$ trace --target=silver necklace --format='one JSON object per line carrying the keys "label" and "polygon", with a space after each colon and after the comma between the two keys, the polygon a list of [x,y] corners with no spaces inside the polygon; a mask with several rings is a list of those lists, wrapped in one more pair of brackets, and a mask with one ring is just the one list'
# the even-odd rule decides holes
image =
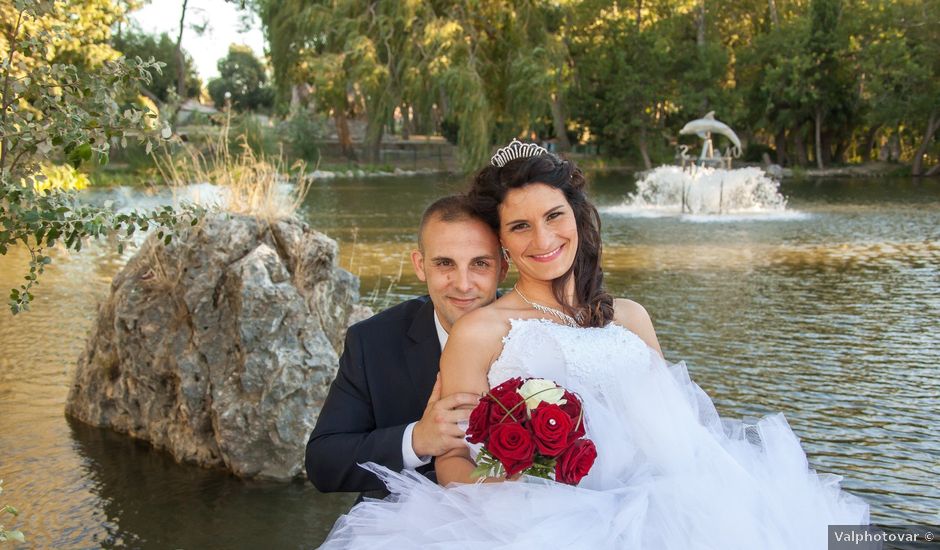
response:
{"label": "silver necklace", "polygon": [[557,309],[546,306],[530,301],[522,292],[518,290],[517,285],[512,288],[527,304],[538,311],[554,316],[568,326],[575,327],[580,326],[575,318]]}

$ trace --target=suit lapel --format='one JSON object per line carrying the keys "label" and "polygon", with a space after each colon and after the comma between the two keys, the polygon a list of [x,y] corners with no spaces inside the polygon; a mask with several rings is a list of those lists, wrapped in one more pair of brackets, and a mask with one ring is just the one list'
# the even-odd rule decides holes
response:
{"label": "suit lapel", "polygon": [[[406,359],[408,370],[417,393],[422,399],[426,400],[430,394],[438,373],[441,350],[433,316],[434,310],[432,301],[428,299],[426,303],[418,310],[407,333],[409,340],[406,345]],[[422,401],[421,408],[425,405]]]}

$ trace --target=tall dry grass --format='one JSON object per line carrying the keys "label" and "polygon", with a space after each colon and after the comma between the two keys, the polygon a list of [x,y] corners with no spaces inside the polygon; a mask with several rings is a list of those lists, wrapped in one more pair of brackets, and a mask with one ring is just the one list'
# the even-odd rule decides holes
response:
{"label": "tall dry grass", "polygon": [[306,164],[301,160],[287,167],[282,153],[272,157],[255,153],[249,145],[244,135],[236,137],[237,151],[232,152],[230,144],[231,115],[228,111],[217,136],[202,150],[192,144],[176,139],[175,144],[164,148],[154,156],[157,167],[164,180],[174,191],[174,197],[178,199],[181,193],[195,183],[211,183],[218,187],[218,205],[223,210],[232,213],[250,215],[269,222],[275,221],[293,216],[303,203],[312,181],[307,175]]}

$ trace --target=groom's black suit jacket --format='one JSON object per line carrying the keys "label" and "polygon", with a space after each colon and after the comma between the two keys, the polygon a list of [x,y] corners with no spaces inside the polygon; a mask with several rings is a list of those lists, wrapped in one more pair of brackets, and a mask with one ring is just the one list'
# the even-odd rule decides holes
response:
{"label": "groom's black suit jacket", "polygon": [[[387,494],[383,483],[374,475],[359,467],[358,463],[375,462],[395,471],[403,470],[402,439],[406,425],[421,418],[438,374],[441,349],[433,317],[433,303],[425,296],[404,302],[350,327],[346,334],[344,351],[339,362],[339,369],[306,447],[305,463],[308,477],[321,492],[362,492],[378,498]],[[433,479],[433,462],[417,470]]]}

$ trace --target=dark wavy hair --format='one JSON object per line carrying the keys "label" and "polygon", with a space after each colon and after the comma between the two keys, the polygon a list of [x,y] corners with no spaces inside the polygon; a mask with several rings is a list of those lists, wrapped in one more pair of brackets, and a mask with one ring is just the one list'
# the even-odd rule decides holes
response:
{"label": "dark wavy hair", "polygon": [[[521,188],[533,183],[542,183],[562,191],[575,216],[579,242],[574,261],[567,272],[552,282],[554,297],[566,312],[579,320],[581,326],[602,327],[612,321],[614,312],[613,299],[606,291],[603,284],[603,273],[600,265],[602,249],[600,234],[601,221],[597,210],[584,193],[586,182],[582,172],[572,161],[562,159],[551,153],[544,153],[536,156],[511,160],[502,167],[488,165],[475,175],[468,196],[471,206],[484,221],[499,234],[500,224],[498,209],[509,190]],[[565,290],[568,280],[574,276],[575,304],[569,303]]]}

